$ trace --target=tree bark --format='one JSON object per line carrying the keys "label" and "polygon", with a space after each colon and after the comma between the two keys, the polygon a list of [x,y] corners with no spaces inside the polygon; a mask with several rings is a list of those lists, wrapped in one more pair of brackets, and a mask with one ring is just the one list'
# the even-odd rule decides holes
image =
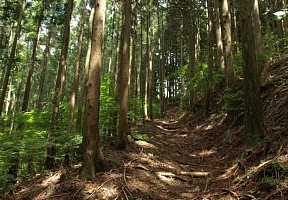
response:
{"label": "tree bark", "polygon": [[114,72],[115,76],[114,78],[115,82],[115,85],[114,90],[117,91],[118,89],[118,82],[119,66],[119,53],[120,55],[119,47],[119,36],[120,34],[118,33],[122,31],[120,31],[121,15],[121,9],[119,9],[119,12],[117,16],[117,26],[116,43],[115,47],[116,45],[115,58]]}
{"label": "tree bark", "polygon": [[252,12],[253,26],[254,30],[253,28],[255,39],[255,44],[256,52],[259,53],[263,51],[262,33],[261,27],[261,23],[259,13],[259,9],[258,0],[254,0],[253,10]]}
{"label": "tree bark", "polygon": [[[137,17],[135,11],[137,12],[136,8],[133,13],[133,20],[132,25],[133,23],[133,27],[132,32],[133,30],[132,39],[132,51],[131,60],[130,77],[130,81],[129,85],[130,89],[129,89],[130,109],[133,110],[135,101],[134,100],[136,96],[137,89],[136,85],[137,79],[136,80],[137,74],[136,62],[137,54],[136,56],[137,48]],[[135,16],[134,14],[135,12]]]}
{"label": "tree bark", "polygon": [[28,76],[26,81],[26,85],[24,95],[22,106],[22,111],[27,112],[29,100],[30,93],[32,81],[32,77],[34,72],[34,68],[36,60],[37,51],[38,43],[40,36],[41,29],[41,25],[44,15],[45,4],[45,0],[42,0],[42,5],[39,17],[35,36],[33,46],[33,50],[32,54],[30,67],[29,69]]}
{"label": "tree bark", "polygon": [[75,103],[76,95],[78,87],[79,71],[80,59],[82,47],[83,32],[85,23],[86,11],[87,0],[84,0],[83,5],[83,10],[82,12],[81,23],[78,38],[78,45],[76,57],[75,61],[74,72],[74,76],[71,94],[70,101],[70,112],[68,122],[67,132],[68,134],[71,132],[73,123],[74,115]]}
{"label": "tree bark", "polygon": [[117,149],[126,149],[128,145],[128,140],[127,136],[128,130],[128,88],[129,90],[128,83],[129,76],[130,60],[130,40],[131,18],[131,0],[126,0],[123,4],[124,12],[123,17],[123,23],[121,41],[120,47],[121,49],[119,68],[119,104],[118,127],[118,136]]}
{"label": "tree bark", "polygon": [[147,9],[146,24],[147,22],[146,31],[146,62],[145,67],[146,65],[145,74],[144,99],[144,121],[149,120],[149,113],[148,109],[149,103],[149,90],[150,92],[149,77],[151,76],[150,67],[150,44],[150,36],[151,30],[150,23],[150,0],[148,0],[146,5]]}
{"label": "tree bark", "polygon": [[258,143],[260,138],[263,134],[262,121],[261,107],[260,96],[260,88],[256,58],[256,51],[253,27],[252,11],[254,3],[254,0],[239,0],[239,10],[241,13],[240,17],[241,25],[241,32],[243,45],[242,49],[243,53],[243,64],[244,86],[244,121],[245,131],[247,138],[247,143],[253,146]]}
{"label": "tree bark", "polygon": [[234,78],[235,80],[234,75],[233,64],[232,41],[231,22],[231,17],[228,2],[227,0],[220,0],[221,2],[222,22],[224,48],[225,67],[226,81],[226,87],[230,89],[234,88]]}
{"label": "tree bark", "polygon": [[[183,70],[184,68],[184,17],[182,12],[181,27],[180,44],[180,66]],[[185,75],[182,71],[181,74],[181,88],[180,101],[180,105],[183,109],[184,105],[184,101],[186,94],[186,88]]]}
{"label": "tree bark", "polygon": [[22,26],[21,24],[22,22],[23,15],[25,8],[26,4],[26,0],[22,0],[21,7],[19,15],[17,22],[17,25],[11,51],[10,54],[7,65],[6,72],[3,85],[2,88],[2,92],[0,98],[0,115],[2,114],[5,97],[8,85],[11,72],[12,65],[14,64],[14,60],[16,52],[16,50],[18,39],[19,38]]}
{"label": "tree bark", "polygon": [[[163,42],[161,40],[161,31],[159,30],[162,30],[163,26],[164,25],[160,23],[161,18],[160,20],[159,8],[160,10],[159,6],[157,10],[158,28],[158,42],[159,60],[159,89],[160,95],[159,93],[160,99],[160,117],[163,117],[164,115],[164,68],[164,51],[162,47],[163,46]],[[162,22],[163,24],[163,19],[162,18]]]}
{"label": "tree bark", "polygon": [[[51,120],[50,125],[50,129],[48,132],[48,138],[52,138],[57,128],[58,115],[59,111],[59,107],[62,96],[66,70],[67,64],[67,59],[69,43],[70,33],[70,25],[73,8],[73,0],[68,0],[68,3],[66,9],[66,15],[65,26],[63,36],[63,40],[61,54],[59,62],[58,72],[57,77],[55,89],[55,95],[53,101],[53,106]],[[54,141],[50,139],[51,146],[47,147],[45,166],[48,169],[54,168],[56,163],[55,164],[55,159],[54,157],[56,153],[56,149],[54,145]]]}
{"label": "tree bark", "polygon": [[[190,15],[190,14],[187,15],[188,27],[188,37],[189,55],[189,78],[190,86],[189,90],[190,96],[190,111],[194,112],[196,97],[196,92],[194,88],[193,81],[193,80],[195,76],[196,59],[195,56],[195,46],[196,40],[195,35],[195,31],[194,29],[195,25]],[[191,13],[191,10],[190,11]]]}
{"label": "tree bark", "polygon": [[[81,82],[81,88],[79,97],[86,97],[86,85],[89,72],[89,68],[91,52],[91,48],[92,40],[91,41],[92,36],[93,22],[95,10],[94,2],[93,0],[92,9],[90,12],[89,21],[88,40],[86,56],[85,63],[84,75]],[[75,128],[77,133],[80,133],[82,129],[82,122],[83,108],[85,100],[85,99],[83,100],[82,98],[78,98],[78,104],[77,102],[78,108],[76,123],[76,127]]]}
{"label": "tree bark", "polygon": [[87,89],[86,100],[86,108],[84,129],[83,136],[83,157],[81,173],[81,178],[85,180],[94,180],[96,177],[96,172],[103,171],[105,163],[103,154],[100,142],[99,125],[100,98],[100,80],[102,64],[102,50],[104,38],[105,13],[106,9],[106,0],[96,0],[95,5],[95,10],[93,26],[92,41],[90,63],[89,72],[87,78],[86,91]]}
{"label": "tree bark", "polygon": [[219,0],[215,0],[214,3],[215,20],[216,38],[216,49],[217,53],[216,62],[216,69],[224,69],[225,67],[223,51],[222,34],[221,24],[220,19]]}
{"label": "tree bark", "polygon": [[149,28],[148,29],[149,33],[147,37],[149,36],[149,38],[146,38],[150,41],[149,42],[147,46],[147,51],[149,47],[148,55],[149,73],[148,85],[149,93],[148,91],[149,105],[149,119],[152,120],[153,120],[153,106],[154,88],[154,75],[153,58],[153,50],[154,52],[153,43],[153,30],[151,20],[151,11],[149,11],[149,20],[147,23],[149,24]]}
{"label": "tree bark", "polygon": [[[68,121],[67,134],[67,142],[71,141],[70,140],[70,134],[72,129],[73,123],[75,106],[76,96],[78,88],[79,78],[79,71],[80,59],[82,47],[83,32],[85,23],[86,11],[87,0],[84,0],[83,4],[83,8],[80,27],[78,38],[78,44],[76,57],[75,61],[74,72],[74,76],[73,81],[71,94],[70,99],[70,109]],[[69,165],[70,161],[70,157],[69,155],[71,148],[70,146],[69,146],[65,155],[64,163],[65,165]]]}
{"label": "tree bark", "polygon": [[36,104],[36,108],[39,110],[41,110],[42,106],[43,95],[44,91],[44,87],[46,74],[48,63],[50,53],[51,39],[52,32],[53,26],[50,26],[49,31],[48,29],[48,34],[47,38],[45,51],[44,56],[44,58],[42,64],[43,67],[40,75],[39,86],[39,93],[38,98]]}
{"label": "tree bark", "polygon": [[207,9],[208,7],[208,24],[207,29],[208,47],[208,87],[206,92],[205,107],[205,115],[208,116],[209,112],[210,102],[211,98],[212,84],[212,79],[213,61],[213,38],[212,29],[213,11],[213,4],[212,0],[208,0]]}

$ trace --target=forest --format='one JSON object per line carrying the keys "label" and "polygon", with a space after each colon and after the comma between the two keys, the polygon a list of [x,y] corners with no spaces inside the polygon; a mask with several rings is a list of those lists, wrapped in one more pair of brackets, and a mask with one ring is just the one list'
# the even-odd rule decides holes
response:
{"label": "forest", "polygon": [[244,199],[262,200],[275,199],[288,199],[288,11],[286,0],[92,0],[0,0],[0,198],[4,200],[23,199],[51,200],[92,199],[136,200],[153,199],[237,200]]}

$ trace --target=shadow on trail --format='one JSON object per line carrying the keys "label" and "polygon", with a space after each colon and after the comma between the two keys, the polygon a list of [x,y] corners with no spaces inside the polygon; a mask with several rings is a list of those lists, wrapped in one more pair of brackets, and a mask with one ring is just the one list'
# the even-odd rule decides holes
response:
{"label": "shadow on trail", "polygon": [[149,136],[144,140],[135,140],[131,146],[137,153],[128,153],[131,162],[126,172],[127,176],[131,176],[131,186],[134,190],[142,193],[146,198],[151,199],[219,199],[219,196],[230,193],[221,189],[228,187],[235,174],[236,170],[240,170],[237,166],[233,166],[233,162],[239,152],[235,146],[229,145],[229,141],[223,142],[225,138],[229,133],[224,133],[227,128],[224,123],[225,115],[215,116],[206,121],[199,119],[191,121],[187,115],[181,118],[176,118],[181,114],[176,108],[167,112],[166,117],[162,120],[156,120],[141,132]]}

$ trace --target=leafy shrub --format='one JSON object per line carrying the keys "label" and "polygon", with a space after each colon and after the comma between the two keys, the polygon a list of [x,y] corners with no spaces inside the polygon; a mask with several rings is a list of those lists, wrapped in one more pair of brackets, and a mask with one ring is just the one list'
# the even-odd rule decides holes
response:
{"label": "leafy shrub", "polygon": [[101,83],[101,94],[100,101],[101,99],[100,110],[100,117],[99,122],[100,134],[103,136],[115,136],[116,132],[117,123],[118,111],[118,106],[115,100],[116,100],[116,96],[115,92],[110,88],[113,84],[113,80],[107,75],[105,75]]}

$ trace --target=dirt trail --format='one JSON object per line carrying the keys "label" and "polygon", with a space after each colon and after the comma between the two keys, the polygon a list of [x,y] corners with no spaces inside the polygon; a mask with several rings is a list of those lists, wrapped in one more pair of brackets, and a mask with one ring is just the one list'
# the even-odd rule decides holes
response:
{"label": "dirt trail", "polygon": [[233,168],[233,161],[238,151],[227,143],[223,145],[222,140],[226,129],[223,121],[226,116],[218,117],[209,121],[190,125],[188,120],[184,117],[178,121],[180,111],[176,108],[170,110],[166,113],[166,117],[162,120],[157,120],[141,132],[149,136],[144,140],[136,140],[131,148],[135,148],[132,152],[138,151],[138,154],[130,157],[129,167],[126,168],[126,173],[129,178],[129,185],[143,197],[146,199],[221,199],[225,199],[225,193],[228,199],[234,199],[230,195],[228,190],[222,190],[229,186],[233,174],[236,170],[237,166]]}

